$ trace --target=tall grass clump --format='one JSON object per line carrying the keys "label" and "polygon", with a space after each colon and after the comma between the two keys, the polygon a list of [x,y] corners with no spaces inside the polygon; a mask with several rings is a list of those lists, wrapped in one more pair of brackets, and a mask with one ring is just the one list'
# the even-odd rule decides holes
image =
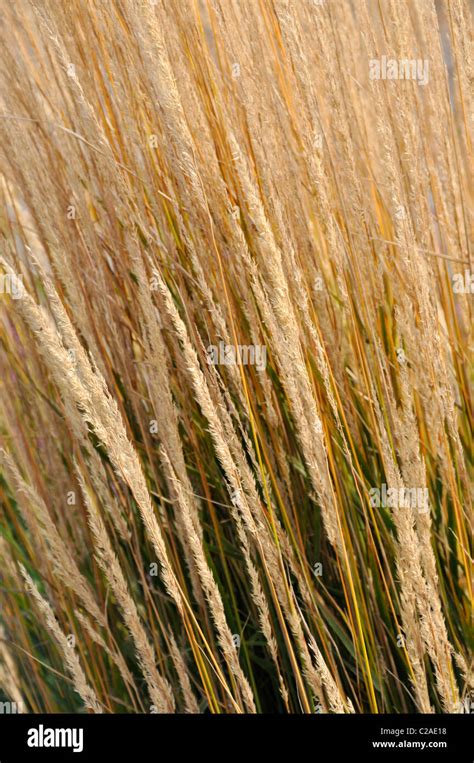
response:
{"label": "tall grass clump", "polygon": [[471,620],[472,350],[474,271],[470,240],[472,81],[467,0],[77,0],[1,0],[0,139],[0,380],[0,697],[30,712],[349,713],[458,712],[474,699]]}

